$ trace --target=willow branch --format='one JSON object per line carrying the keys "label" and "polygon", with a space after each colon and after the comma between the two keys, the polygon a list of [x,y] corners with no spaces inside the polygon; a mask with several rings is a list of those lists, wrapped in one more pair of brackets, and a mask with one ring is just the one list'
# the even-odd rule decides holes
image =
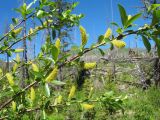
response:
{"label": "willow branch", "polygon": [[15,29],[28,19],[32,17],[35,13],[32,14],[25,19],[21,20],[16,26],[13,27],[15,28],[13,28],[8,32],[1,38],[0,37],[0,41],[1,41],[5,38]]}
{"label": "willow branch", "polygon": [[19,39],[13,43],[4,50],[0,51],[0,55],[1,54],[6,51],[12,47],[16,44],[29,37],[35,34],[36,33],[31,33],[33,34],[29,34]]}
{"label": "willow branch", "polygon": [[[91,51],[94,49],[98,48],[108,43],[104,42],[103,42],[91,48],[84,50],[84,53],[83,51],[82,55],[77,55],[73,57],[69,60],[60,65],[59,68],[63,67],[64,65],[78,59],[79,58],[83,55]],[[121,34],[119,35],[115,38],[113,39],[118,39],[119,40],[129,35],[136,34],[141,31],[145,31],[149,30],[146,28],[144,29],[138,30],[130,32],[125,34]]]}
{"label": "willow branch", "polygon": [[[77,55],[73,57],[69,60],[58,66],[58,68],[62,67],[67,64],[75,60],[76,60],[86,53],[90,52],[88,51],[92,51],[92,50],[97,48],[106,44],[106,42],[103,42],[89,49],[85,50],[82,54],[83,55]],[[17,97],[24,92],[39,82],[37,81],[33,82],[33,83],[29,85],[20,92],[15,95],[5,103],[0,106],[0,111],[8,105]],[[121,38],[121,39],[126,36],[133,34],[136,34],[141,31],[145,31],[149,29],[142,29],[140,30],[139,30],[131,32],[121,35],[118,36],[114,39],[118,39]]]}
{"label": "willow branch", "polygon": [[0,111],[7,106],[13,101],[14,101],[14,99],[20,95],[33,86],[38,83],[38,81],[34,81],[34,82],[26,87],[20,92],[15,95],[10,99],[6,102],[0,106]]}

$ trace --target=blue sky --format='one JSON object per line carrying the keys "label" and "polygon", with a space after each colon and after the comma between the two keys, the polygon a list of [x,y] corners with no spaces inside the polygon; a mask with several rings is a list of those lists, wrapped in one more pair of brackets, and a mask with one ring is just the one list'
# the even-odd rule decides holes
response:
{"label": "blue sky", "polygon": [[[143,5],[141,1],[142,0],[81,0],[80,3],[75,10],[76,13],[82,13],[86,16],[81,20],[81,25],[85,27],[89,35],[89,43],[91,43],[96,42],[98,37],[100,34],[104,34],[106,30],[108,27],[113,28],[113,29],[115,32],[115,26],[114,29],[110,24],[111,22],[115,22],[121,25],[121,21],[120,16],[118,9],[118,3],[124,6],[127,12],[127,14],[133,15],[141,11],[139,10],[141,9],[137,9],[137,7],[142,7]],[[125,39],[126,43],[127,41],[127,45],[129,45],[129,41],[130,41],[130,45],[131,47],[135,47],[135,35],[134,37],[133,35],[126,38]],[[142,18],[137,21],[134,23],[140,26],[150,22],[149,20],[145,20]],[[136,39],[139,40],[138,47],[144,47],[142,42],[141,39],[141,38]]]}
{"label": "blue sky", "polygon": [[[124,6],[128,14],[133,15],[141,11],[135,7],[139,7],[143,6],[141,0],[69,0],[72,1],[78,1],[80,2],[76,9],[73,12],[77,14],[82,13],[86,16],[80,21],[81,25],[85,27],[89,35],[89,39],[88,46],[94,42],[96,42],[98,37],[100,34],[104,34],[107,28],[110,27],[112,28],[113,27],[109,24],[112,22],[116,22],[119,24],[121,24],[120,15],[119,16],[118,6],[117,8],[118,3]],[[20,6],[20,1],[22,2],[22,0],[6,0],[2,0],[0,6],[0,13],[1,17],[0,22],[0,33],[2,33],[6,30],[5,29],[7,23],[10,24],[11,22],[11,18],[14,17],[18,17],[19,15],[12,9],[15,8],[16,8]],[[79,44],[80,42],[79,30],[76,28],[73,33],[74,43]],[[135,47],[135,41],[134,36],[130,36],[125,39],[125,40],[128,44],[130,40],[130,45],[131,47]],[[142,18],[135,22],[135,24],[142,25],[146,23],[149,23],[149,20],[144,20]],[[142,42],[138,42],[138,47],[143,47],[143,46]],[[39,44],[41,43],[41,40],[37,40],[36,43]],[[142,39],[138,38],[139,41],[142,41],[140,40]],[[32,0],[28,0],[29,3]],[[36,38],[38,39],[42,38],[40,37]],[[39,47],[38,49],[37,47],[37,53],[38,51]],[[112,29],[115,30],[115,28]]]}

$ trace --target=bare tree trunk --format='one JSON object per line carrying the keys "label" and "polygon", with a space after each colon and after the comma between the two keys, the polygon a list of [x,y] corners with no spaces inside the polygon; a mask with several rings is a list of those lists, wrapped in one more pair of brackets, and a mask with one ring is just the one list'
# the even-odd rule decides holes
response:
{"label": "bare tree trunk", "polygon": [[6,72],[9,72],[9,68],[10,70],[9,65],[9,56],[7,52],[7,56],[5,57],[7,57],[6,68]]}
{"label": "bare tree trunk", "polygon": [[[59,72],[59,77],[61,82],[63,79],[63,73],[62,69],[64,68],[60,67]],[[61,30],[59,30],[58,33],[58,38],[61,40],[62,44],[63,46],[64,44],[64,42],[61,37]],[[64,45],[62,49],[63,51],[62,52],[64,53]]]}
{"label": "bare tree trunk", "polygon": [[[7,52],[6,54],[6,65],[5,72],[9,72],[9,56]],[[5,33],[8,33],[8,27],[9,27],[7,23],[6,24]],[[7,40],[8,42],[8,38],[7,36]]]}
{"label": "bare tree trunk", "polygon": [[[22,78],[23,76],[22,80],[22,84],[21,82],[22,87],[25,87],[25,81],[26,79],[28,83],[29,81],[29,77],[28,70],[27,66],[24,65],[22,69],[23,69],[22,72]],[[27,63],[28,59],[27,54],[27,45],[26,38],[24,38],[23,43],[23,50],[24,48],[23,55],[23,62],[26,63]],[[26,36],[26,22],[25,20],[24,24],[23,28],[24,26],[24,30],[23,33],[24,31],[23,36]]]}

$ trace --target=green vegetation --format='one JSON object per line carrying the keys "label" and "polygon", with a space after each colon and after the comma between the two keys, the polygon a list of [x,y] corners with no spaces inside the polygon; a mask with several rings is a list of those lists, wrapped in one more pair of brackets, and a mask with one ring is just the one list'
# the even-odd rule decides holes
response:
{"label": "green vegetation", "polygon": [[[1,44],[0,49],[0,54],[4,55],[6,54],[12,58],[16,53],[16,57],[12,61],[11,69],[5,70],[0,69],[0,78],[1,82],[0,87],[0,119],[23,120],[74,120],[94,120],[118,120],[123,119],[144,120],[155,120],[160,118],[159,100],[159,90],[153,86],[145,86],[147,90],[143,91],[140,83],[136,83],[141,79],[137,74],[132,74],[131,70],[136,69],[136,64],[133,63],[121,62],[116,63],[108,60],[108,63],[94,62],[89,62],[82,60],[85,54],[98,49],[103,57],[105,54],[104,50],[99,48],[102,46],[110,45],[110,50],[124,48],[127,44],[122,40],[129,35],[136,35],[142,37],[145,47],[149,53],[151,50],[150,38],[155,42],[158,56],[160,56],[160,41],[159,37],[160,23],[160,15],[159,4],[152,4],[148,11],[152,14],[152,19],[150,24],[146,24],[135,30],[133,23],[141,17],[142,13],[138,13],[132,16],[127,14],[124,7],[119,4],[118,6],[121,18],[122,25],[111,23],[116,26],[116,36],[109,27],[104,34],[98,37],[97,43],[93,43],[90,47],[86,48],[88,40],[87,30],[78,23],[83,16],[82,14],[77,15],[71,13],[78,4],[79,3],[69,3],[61,4],[62,1],[42,0],[35,0],[29,4],[24,3],[20,8],[14,10],[21,14],[21,19],[13,18],[10,27],[10,31],[4,34],[0,39]],[[30,60],[27,59],[27,50],[26,41],[28,40],[33,41],[35,36],[44,31],[47,31],[45,42],[41,47],[38,55],[34,59]],[[72,49],[68,51],[64,51],[65,43],[63,40],[65,38],[64,33],[68,35],[69,29],[75,26],[78,26],[80,31],[81,43],[77,46],[71,47]],[[32,20],[36,21],[34,28],[30,26],[26,26]],[[16,46],[19,42],[23,42],[23,48],[16,48]],[[144,65],[144,68],[147,67],[146,71],[152,69]],[[19,53],[23,52],[23,58],[21,58]],[[70,76],[65,79],[63,78],[66,76]],[[101,68],[102,73],[99,72]]]}

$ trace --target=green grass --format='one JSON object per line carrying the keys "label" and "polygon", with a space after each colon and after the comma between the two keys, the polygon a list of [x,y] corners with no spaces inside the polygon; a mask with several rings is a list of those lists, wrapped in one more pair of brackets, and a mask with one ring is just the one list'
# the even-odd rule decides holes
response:
{"label": "green grass", "polygon": [[[109,81],[107,77],[108,76],[104,76],[105,82],[104,86],[102,88],[98,88],[94,87],[94,93],[92,97],[92,99],[96,99],[97,98],[106,92],[112,91],[114,92],[114,96],[126,96],[127,94],[128,98],[124,101],[124,114],[119,110],[115,113],[111,115],[109,113],[102,104],[98,103],[90,103],[95,105],[95,109],[87,111],[83,111],[80,104],[72,104],[69,106],[65,106],[61,108],[54,108],[52,113],[46,118],[49,120],[159,120],[160,116],[160,90],[153,87],[152,87],[145,91],[142,90],[142,88],[127,84],[122,81],[136,82],[139,80],[130,74],[126,73],[121,73],[117,75],[115,80],[113,81]],[[79,100],[84,100],[87,98],[91,85],[92,87],[95,80],[99,80],[99,82],[102,82],[101,77],[102,76],[95,78],[94,76],[90,79],[86,79],[86,81],[82,90],[76,92],[75,98]],[[61,94],[66,101],[67,97],[70,87],[73,83],[70,79],[66,87],[65,85],[65,90],[57,91],[57,92],[53,90],[54,95],[56,96],[56,94]],[[135,65],[131,64],[121,63],[116,66],[122,67],[126,66],[129,68],[133,69]],[[102,64],[98,66],[105,67],[107,70],[107,65],[103,66]],[[54,99],[50,101],[52,101],[52,103],[54,103]]]}

